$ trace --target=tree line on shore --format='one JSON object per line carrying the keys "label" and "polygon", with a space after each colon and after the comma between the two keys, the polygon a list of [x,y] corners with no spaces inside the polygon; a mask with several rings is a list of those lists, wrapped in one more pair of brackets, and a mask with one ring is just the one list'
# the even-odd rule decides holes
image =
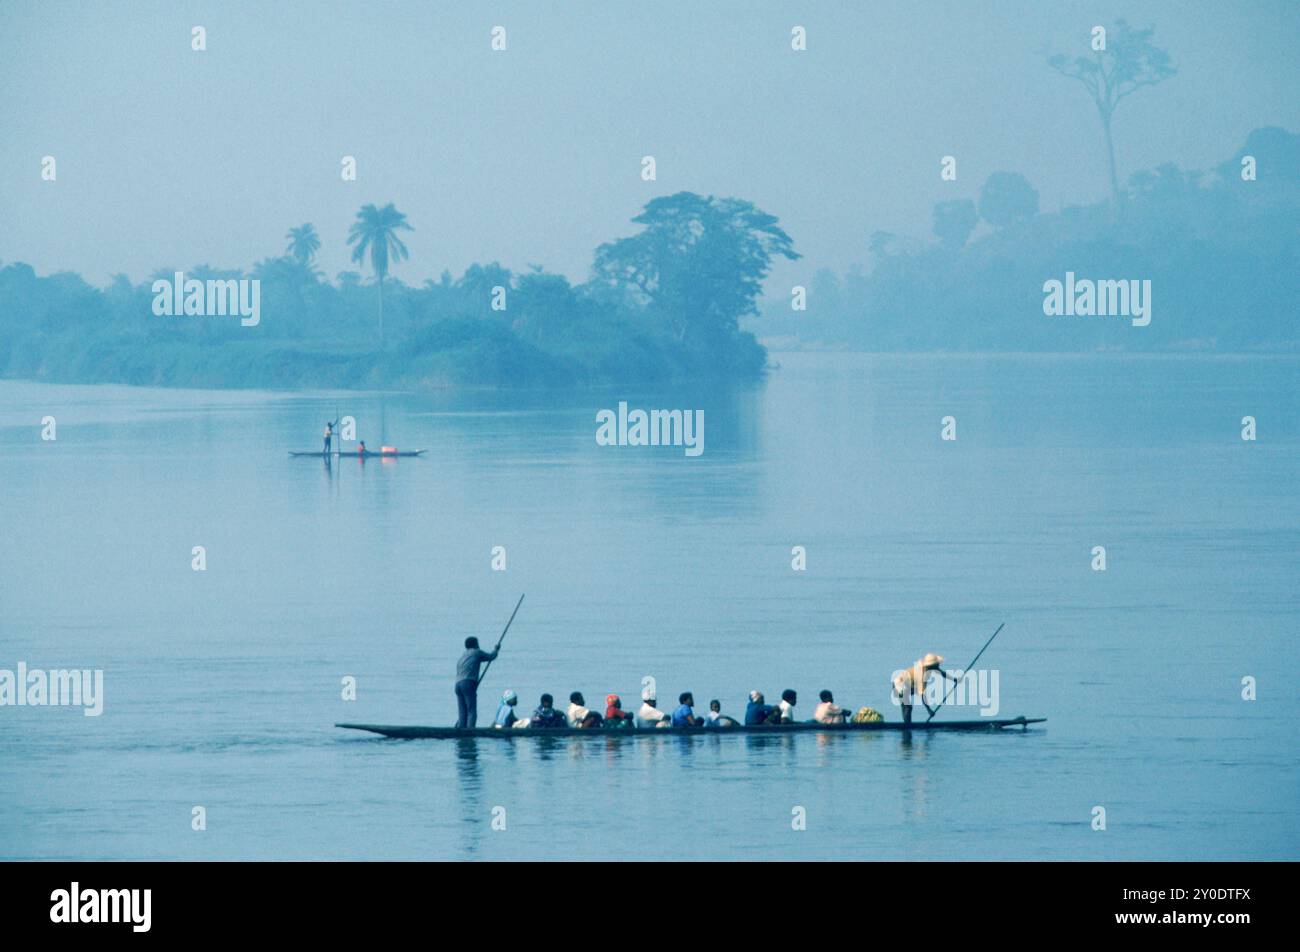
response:
{"label": "tree line on shore", "polygon": [[[951,198],[934,205],[930,239],[873,230],[866,242],[866,261],[841,274],[823,268],[808,278],[800,311],[795,298],[770,300],[753,326],[772,340],[872,351],[1213,351],[1300,350],[1294,317],[1300,244],[1300,136],[1279,127],[1257,128],[1231,156],[1208,171],[1185,170],[1170,162],[1121,182],[1116,155],[1114,115],[1129,98],[1178,75],[1172,55],[1155,42],[1154,28],[1133,26],[1121,18],[1109,27],[1093,26],[1086,51],[1047,56],[1045,65],[1087,95],[1061,101],[1094,107],[1109,189],[1106,199],[1043,213],[1031,182],[1019,172],[996,171],[987,176],[976,198]],[[1074,274],[1090,282],[1138,282],[1152,290],[1150,322],[1137,327],[1122,318],[1046,315],[1044,285]],[[944,187],[957,190],[955,171]]]}
{"label": "tree line on shore", "polygon": [[[799,258],[777,219],[743,200],[683,192],[653,199],[633,221],[642,227],[636,234],[597,247],[590,278],[580,285],[536,266],[519,274],[492,262],[413,287],[391,275],[393,265],[409,256],[402,235],[414,227],[393,204],[362,206],[348,235],[353,261],[370,273],[343,271],[330,283],[314,265],[321,239],[310,222],[289,229],[284,255],[259,261],[247,272],[201,265],[185,269],[163,268],[140,284],[118,274],[102,289],[67,271],[39,277],[26,263],[0,264],[0,375],[63,382],[215,387],[424,389],[456,386],[547,387],[692,379],[743,380],[761,375],[768,358],[753,334],[738,327],[741,317],[754,314],[773,257]],[[226,317],[188,315],[159,317],[154,313],[155,281],[170,282],[179,269],[187,281],[259,280],[261,321],[253,328]]]}
{"label": "tree line on shore", "polygon": [[[1030,181],[1015,172],[995,172],[988,177],[975,199],[944,200],[934,207],[932,237],[927,241],[877,230],[866,243],[864,263],[839,273],[823,268],[808,277],[805,311],[794,310],[790,296],[767,300],[760,316],[743,324],[761,334],[767,344],[871,351],[1032,352],[1205,352],[1300,351],[1300,333],[1293,314],[1300,281],[1300,135],[1275,127],[1255,130],[1232,156],[1205,172],[1185,170],[1171,163],[1130,176],[1118,199],[1042,212]],[[1142,328],[1115,317],[1045,316],[1045,282],[1064,280],[1068,272],[1087,280],[1150,281],[1151,322]]]}

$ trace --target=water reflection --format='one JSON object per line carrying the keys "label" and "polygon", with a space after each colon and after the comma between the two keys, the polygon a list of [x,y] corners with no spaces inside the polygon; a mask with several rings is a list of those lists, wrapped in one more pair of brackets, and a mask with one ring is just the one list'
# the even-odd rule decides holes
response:
{"label": "water reflection", "polygon": [[[684,383],[670,387],[638,388],[617,391],[541,392],[475,392],[453,391],[424,394],[380,394],[356,398],[358,419],[381,419],[386,432],[390,410],[398,446],[437,447],[440,457],[457,460],[474,473],[522,462],[558,464],[609,485],[600,494],[623,497],[630,509],[678,521],[759,515],[765,469],[751,465],[762,457],[762,399],[766,384],[727,386]],[[595,411],[615,408],[623,401],[631,408],[702,410],[705,420],[703,456],[685,460],[681,449],[665,447],[603,448],[595,444]]]}
{"label": "water reflection", "polygon": [[[765,764],[771,761],[782,760],[787,763],[793,762],[797,740],[795,733],[782,734],[772,733],[752,733],[744,735],[748,750],[752,752],[757,751],[761,755],[753,762],[757,764]],[[785,754],[784,758],[772,758],[771,754]]]}
{"label": "water reflection", "polygon": [[565,749],[568,739],[563,736],[555,736],[543,730],[532,732],[530,727],[530,745],[536,750],[538,761],[548,762],[556,759],[556,753]]}
{"label": "water reflection", "polygon": [[617,763],[622,757],[622,749],[625,743],[622,739],[612,736],[608,736],[603,739],[604,757],[604,761],[607,766],[611,766]]}
{"label": "water reflection", "polygon": [[461,855],[476,856],[489,817],[485,810],[482,795],[482,771],[477,741],[472,738],[456,739],[455,759],[457,780],[460,792],[461,820],[457,827],[461,834]]}
{"label": "water reflection", "polygon": [[901,812],[906,819],[922,819],[926,818],[929,801],[928,785],[930,769],[927,765],[927,758],[934,739],[933,732],[902,731],[899,736],[900,763],[903,769]]}
{"label": "water reflection", "polygon": [[842,767],[848,757],[862,753],[861,747],[865,747],[868,753],[881,740],[878,734],[867,732],[853,732],[815,733],[816,764],[820,767]]}
{"label": "water reflection", "polygon": [[[497,749],[504,748],[504,759],[510,763],[513,768],[518,762],[518,749],[516,744],[513,740],[505,743],[497,745]],[[513,770],[509,774],[513,776]]]}

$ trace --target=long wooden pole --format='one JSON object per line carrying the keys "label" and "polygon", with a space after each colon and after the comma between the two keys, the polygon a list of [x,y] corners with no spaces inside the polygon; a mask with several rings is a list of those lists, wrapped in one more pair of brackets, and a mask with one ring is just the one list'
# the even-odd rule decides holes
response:
{"label": "long wooden pole", "polygon": [[[494,649],[494,653],[499,652],[502,643],[524,599],[524,595],[522,594],[504,629]],[[481,684],[492,662],[488,661],[484,666],[478,678],[476,684]]]}
{"label": "long wooden pole", "polygon": [[[980,650],[972,661],[963,671],[962,680],[964,680],[966,674],[978,661],[984,652],[1004,627],[1005,623],[999,625],[997,629]],[[960,681],[953,684],[940,703],[929,716],[926,723],[929,723],[946,702],[948,698],[955,689]]]}

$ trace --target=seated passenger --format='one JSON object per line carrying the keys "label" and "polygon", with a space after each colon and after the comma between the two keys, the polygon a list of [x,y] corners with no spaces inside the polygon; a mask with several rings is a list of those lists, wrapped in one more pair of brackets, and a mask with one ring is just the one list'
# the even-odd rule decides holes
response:
{"label": "seated passenger", "polygon": [[794,722],[794,708],[797,702],[797,695],[795,691],[791,689],[786,689],[782,694],[782,698],[775,709],[779,714],[779,719],[777,723],[785,724]]}
{"label": "seated passenger", "polygon": [[564,716],[554,709],[553,697],[548,693],[542,695],[540,699],[540,705],[532,715],[531,724],[532,728],[542,728],[546,729],[563,728],[567,726]]}
{"label": "seated passenger", "polygon": [[632,714],[622,709],[620,696],[611,693],[606,699],[606,708],[604,726],[608,728],[634,727]]}
{"label": "seated passenger", "polygon": [[512,690],[506,690],[503,694],[502,700],[495,717],[493,726],[497,728],[511,728],[518,719],[514,709],[518,701],[517,694]]}
{"label": "seated passenger", "polygon": [[599,713],[593,712],[585,707],[585,700],[581,692],[573,692],[570,696],[570,702],[567,712],[568,726],[576,728],[592,728],[601,726],[603,719]]}
{"label": "seated passenger", "polygon": [[651,692],[643,690],[643,703],[636,714],[636,727],[641,728],[657,728],[671,725],[671,719],[668,714],[657,708],[657,700]]}
{"label": "seated passenger", "polygon": [[848,711],[834,704],[832,692],[828,690],[822,690],[819,695],[820,701],[814,712],[813,721],[824,724],[842,724],[846,722]]}
{"label": "seated passenger", "polygon": [[765,703],[764,695],[760,691],[752,690],[749,696],[749,700],[744,717],[744,725],[751,726],[766,723],[772,712],[773,708]]}
{"label": "seated passenger", "polygon": [[711,728],[724,728],[737,726],[737,722],[733,718],[721,714],[721,705],[719,700],[715,699],[710,701],[708,714],[705,717],[705,726]]}
{"label": "seated passenger", "polygon": [[695,716],[693,710],[694,701],[693,696],[690,692],[684,692],[679,697],[679,706],[673,713],[671,720],[673,727],[698,727],[704,724],[703,719]]}

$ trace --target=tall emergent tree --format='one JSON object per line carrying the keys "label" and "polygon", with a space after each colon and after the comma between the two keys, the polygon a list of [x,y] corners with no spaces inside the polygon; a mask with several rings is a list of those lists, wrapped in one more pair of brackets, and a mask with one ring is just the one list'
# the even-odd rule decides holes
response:
{"label": "tall emergent tree", "polygon": [[788,235],[778,225],[778,219],[743,200],[682,192],[652,200],[632,221],[645,227],[639,234],[599,246],[595,252],[594,281],[632,294],[664,321],[677,341],[701,342],[729,337],[737,332],[741,316],[758,313],[756,303],[773,257],[799,258]]}
{"label": "tall emergent tree", "polygon": [[286,235],[287,242],[286,253],[305,267],[309,266],[320,247],[320,241],[312,223],[306,223],[300,226],[290,229]]}
{"label": "tall emergent tree", "polygon": [[[1064,75],[1080,82],[1089,93],[1100,114],[1107,154],[1112,203],[1117,209],[1121,200],[1112,135],[1112,118],[1118,103],[1142,87],[1153,86],[1174,75],[1176,70],[1167,51],[1155,46],[1152,40],[1155,28],[1137,29],[1130,26],[1121,18],[1103,38],[1094,38],[1094,55],[1070,58],[1060,53],[1048,58],[1048,65]],[[1096,48],[1099,41],[1104,48]]]}
{"label": "tall emergent tree", "polygon": [[383,296],[383,283],[388,273],[390,260],[400,261],[409,258],[408,249],[395,233],[400,230],[413,230],[406,220],[406,215],[396,210],[394,204],[390,203],[381,209],[372,204],[364,205],[357,214],[357,219],[350,228],[347,241],[349,245],[355,245],[351,257],[354,262],[364,263],[366,252],[370,253],[371,266],[377,277],[379,288],[379,325],[381,347],[384,341]]}

